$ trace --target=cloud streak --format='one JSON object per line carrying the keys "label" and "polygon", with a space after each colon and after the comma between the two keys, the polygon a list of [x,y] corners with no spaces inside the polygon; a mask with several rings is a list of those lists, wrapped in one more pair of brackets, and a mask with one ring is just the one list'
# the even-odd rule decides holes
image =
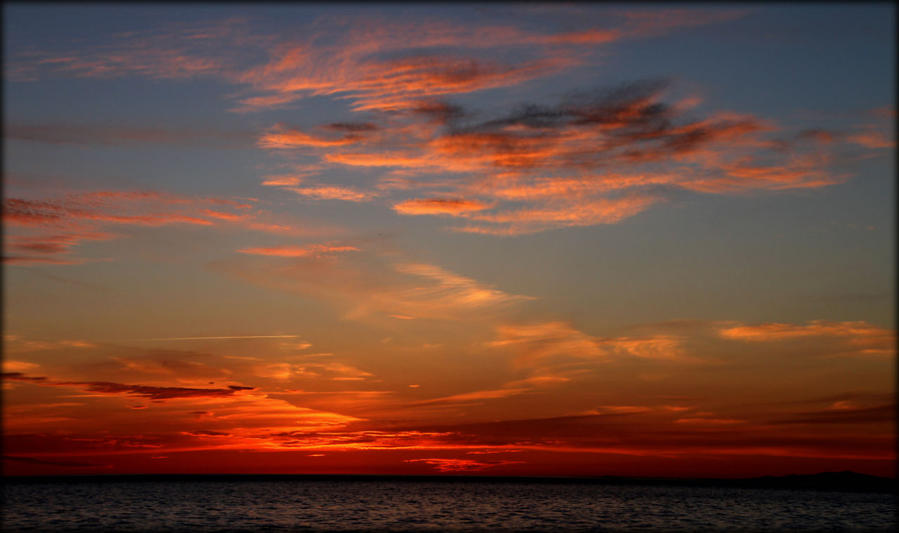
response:
{"label": "cloud streak", "polygon": [[142,385],[132,385],[109,382],[52,381],[45,377],[35,377],[26,375],[19,372],[4,372],[2,377],[6,380],[31,382],[43,385],[56,386],[70,386],[79,387],[89,392],[105,394],[125,394],[155,400],[162,400],[186,398],[231,396],[241,391],[253,390],[253,387],[231,385],[226,388],[211,389],[176,387],[165,387]]}
{"label": "cloud streak", "polygon": [[257,208],[255,199],[238,199],[180,195],[157,191],[133,191],[101,190],[66,194],[62,197],[46,199],[5,198],[3,205],[3,223],[13,229],[5,242],[4,261],[11,264],[78,264],[88,260],[70,255],[73,250],[86,242],[112,240],[128,236],[128,229],[137,227],[156,228],[177,225],[204,227],[232,227],[239,225],[257,231],[270,233],[299,234],[315,233],[316,230],[304,230],[288,224],[271,223],[269,214]]}

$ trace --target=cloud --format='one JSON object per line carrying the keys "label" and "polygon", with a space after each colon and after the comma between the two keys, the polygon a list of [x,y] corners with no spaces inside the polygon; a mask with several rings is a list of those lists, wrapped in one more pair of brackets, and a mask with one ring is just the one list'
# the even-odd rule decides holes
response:
{"label": "cloud", "polygon": [[217,340],[244,340],[267,339],[273,339],[296,338],[301,337],[298,335],[243,335],[239,336],[211,336],[189,337],[167,337],[163,338],[135,339],[139,341],[162,341],[166,342],[175,341],[194,341]]}
{"label": "cloud", "polygon": [[[395,271],[431,281],[431,286],[413,288],[402,292],[402,298],[410,302],[415,301],[428,306],[463,309],[502,305],[527,300],[533,298],[517,295],[511,295],[502,291],[485,286],[472,279],[452,273],[435,265],[423,263],[399,263],[394,265]],[[413,312],[409,316],[416,316]]]}
{"label": "cloud", "polygon": [[558,227],[586,226],[615,223],[638,213],[661,200],[653,196],[643,196],[631,195],[626,197],[550,202],[545,207],[535,208],[525,208],[496,213],[475,214],[466,218],[486,224],[453,227],[454,231],[473,233],[504,235],[514,235],[532,233]]}
{"label": "cloud", "polygon": [[449,214],[456,214],[473,211],[478,211],[486,209],[492,206],[482,202],[469,200],[448,198],[427,198],[408,200],[394,205],[393,209],[401,214],[410,215]]}
{"label": "cloud", "polygon": [[45,383],[47,380],[47,378],[42,376],[29,376],[24,374],[20,372],[7,372],[3,371],[2,377],[4,380],[19,381],[41,383]]}
{"label": "cloud", "polygon": [[28,376],[18,372],[3,372],[3,380],[24,381],[53,386],[72,386],[82,388],[87,391],[105,394],[124,394],[156,400],[162,400],[184,398],[231,396],[238,392],[253,389],[253,387],[231,385],[226,388],[211,389],[176,387],[166,387],[142,385],[131,385],[118,383],[98,381],[94,382],[72,381],[51,381],[44,377],[38,377]]}
{"label": "cloud", "polygon": [[746,16],[751,11],[744,9],[730,9],[724,10],[714,9],[678,8],[669,8],[665,9],[619,11],[619,15],[625,19],[623,26],[629,36],[650,37],[662,35],[673,30],[726,22]]}
{"label": "cloud", "polygon": [[13,335],[5,335],[3,346],[5,352],[10,354],[35,352],[53,350],[64,350],[94,348],[95,344],[86,340],[74,339],[54,340],[56,341],[31,339]]}
{"label": "cloud", "polygon": [[436,398],[420,402],[416,405],[446,404],[450,404],[472,402],[483,400],[490,400],[507,398],[521,394],[531,390],[530,388],[502,388],[498,389],[475,391]]}
{"label": "cloud", "polygon": [[377,192],[363,191],[341,186],[327,185],[318,185],[316,186],[294,187],[285,187],[285,189],[305,197],[318,200],[337,200],[353,202],[365,202],[370,200],[377,196]]}
{"label": "cloud", "polygon": [[880,131],[874,130],[870,130],[860,132],[849,137],[848,141],[870,149],[886,149],[895,148],[896,144],[894,140],[890,139],[887,135]]}
{"label": "cloud", "polygon": [[3,372],[14,372],[19,373],[37,368],[39,365],[35,363],[24,361],[18,361],[14,360],[4,359],[2,363]]}
{"label": "cloud", "polygon": [[467,459],[441,458],[421,458],[419,459],[407,459],[403,462],[412,463],[420,462],[431,466],[440,472],[467,472],[480,471],[488,468],[512,464],[519,464],[525,461],[510,461],[506,460],[492,461],[478,461]]}
{"label": "cloud", "polygon": [[256,283],[301,294],[332,304],[345,313],[345,317],[355,319],[389,318],[393,323],[397,316],[409,319],[467,320],[499,313],[513,305],[533,299],[527,296],[511,294],[468,277],[454,273],[433,264],[405,261],[400,254],[380,252],[371,246],[359,246],[359,250],[352,253],[302,255],[273,263],[274,258],[249,254],[242,260],[235,259],[213,265],[213,269]]}
{"label": "cloud", "polygon": [[522,324],[504,324],[496,327],[496,339],[488,343],[489,347],[509,350],[516,354],[515,363],[520,366],[539,369],[543,373],[516,384],[535,380],[543,384],[569,381],[568,377],[551,372],[553,367],[566,368],[568,372],[578,367],[571,364],[577,361],[609,360],[613,358],[637,358],[651,360],[685,362],[697,362],[696,358],[688,354],[685,344],[686,337],[660,333],[637,337],[594,337],[576,329],[566,322],[554,321]]}
{"label": "cloud", "polygon": [[314,244],[301,247],[294,246],[266,247],[250,248],[238,250],[240,253],[258,255],[286,257],[305,257],[305,256],[344,252],[359,251],[359,248],[353,246]]}
{"label": "cloud", "polygon": [[286,186],[299,185],[307,174],[303,174],[299,175],[272,176],[268,176],[262,183],[263,186]]}
{"label": "cloud", "polygon": [[[194,198],[148,191],[97,191],[85,193],[71,194],[60,200],[30,200],[19,198],[6,198],[4,202],[3,219],[6,223],[21,226],[37,226],[61,228],[77,228],[94,223],[106,223],[145,226],[150,227],[181,223],[200,225],[214,225],[213,221],[171,210],[175,208],[189,208],[204,204],[225,205],[244,210],[250,205],[225,199],[198,197]],[[83,234],[87,237],[102,238],[105,234],[95,232]]]}
{"label": "cloud", "polygon": [[356,143],[361,140],[361,135],[352,133],[346,134],[340,138],[332,139],[317,136],[281,126],[276,126],[273,130],[265,134],[258,140],[259,147],[271,149],[306,147],[326,147],[343,146]]}
{"label": "cloud", "polygon": [[[589,92],[572,94],[555,105],[525,103],[503,113],[473,121],[479,115],[432,95],[365,130],[365,136],[351,132],[326,140],[303,133],[298,144],[314,148],[320,168],[339,166],[363,167],[383,172],[379,187],[384,192],[438,189],[442,194],[392,202],[398,214],[449,216],[467,220],[465,225],[450,226],[452,231],[500,235],[520,235],[558,228],[618,223],[668,199],[676,189],[705,194],[740,194],[748,192],[819,188],[843,182],[850,176],[832,173],[833,159],[820,147],[835,143],[804,141],[824,140],[825,132],[806,129],[795,137],[805,142],[788,143],[765,137],[779,129],[774,123],[750,115],[719,111],[704,118],[690,116],[696,99],[688,96],[672,103],[663,100],[673,89],[666,79],[647,79]],[[286,189],[313,197],[331,197],[361,201],[375,198],[376,194],[339,190],[320,192],[323,185],[303,189],[275,180]]]}
{"label": "cloud", "polygon": [[694,417],[687,417],[685,418],[680,418],[675,420],[674,423],[682,424],[701,425],[714,425],[712,426],[737,424],[745,421],[736,419],[724,418]]}
{"label": "cloud", "polygon": [[744,342],[767,342],[808,341],[826,344],[825,353],[835,353],[849,355],[876,355],[895,356],[896,338],[895,331],[880,328],[862,321],[850,322],[836,322],[817,320],[803,324],[767,323],[754,325],[736,324],[729,324],[719,328],[719,335],[724,338]]}
{"label": "cloud", "polygon": [[605,405],[598,408],[601,413],[622,414],[631,414],[652,412],[652,408],[645,406],[619,405]]}
{"label": "cloud", "polygon": [[5,242],[4,262],[12,264],[79,264],[87,259],[72,256],[73,249],[87,241],[101,241],[127,237],[122,228],[135,227],[159,227],[182,224],[205,227],[219,227],[236,224],[258,231],[293,234],[311,233],[286,224],[271,224],[265,211],[254,210],[255,200],[180,195],[156,191],[129,191],[102,190],[66,194],[62,197],[46,199],[4,198],[3,223],[13,228]]}
{"label": "cloud", "polygon": [[896,405],[893,403],[859,408],[845,407],[822,411],[814,411],[795,414],[788,418],[770,421],[774,424],[793,424],[812,425],[825,424],[830,425],[883,423],[894,421],[896,416]]}
{"label": "cloud", "polygon": [[[623,454],[643,457],[652,456],[668,458],[725,455],[757,455],[782,457],[891,459],[894,442],[891,433],[880,433],[874,427],[887,428],[889,421],[887,412],[881,412],[871,423],[872,433],[859,435],[855,426],[850,433],[829,434],[797,434],[789,429],[788,424],[770,424],[764,420],[758,422],[718,416],[684,417],[661,409],[639,410],[627,408],[626,412],[509,420],[495,420],[479,423],[436,424],[416,427],[420,431],[444,433],[443,444],[448,447],[454,444],[470,448],[534,450]],[[749,418],[759,418],[761,412]]]}
{"label": "cloud", "polygon": [[649,359],[683,361],[691,359],[686,355],[683,344],[684,338],[676,336],[661,334],[648,337],[640,338],[619,337],[605,340],[605,344],[619,353],[641,358]]}
{"label": "cloud", "polygon": [[[319,16],[300,32],[254,32],[246,19],[232,18],[202,23],[177,23],[151,30],[124,32],[102,42],[73,49],[15,51],[7,67],[7,76],[19,82],[55,75],[104,78],[130,76],[170,79],[213,77],[252,88],[252,96],[241,96],[246,108],[281,105],[310,94],[352,93],[360,99],[398,96],[410,92],[468,91],[503,83],[513,83],[538,74],[517,72],[548,57],[572,55],[622,39],[656,35],[670,30],[723,22],[743,15],[743,10],[680,9],[654,13],[621,10],[608,13],[602,26],[581,17],[569,20],[570,30],[552,33],[538,32],[507,24],[463,24],[431,18],[388,18]],[[473,49],[481,57],[487,52],[527,52],[531,59],[522,66],[508,67],[469,63]],[[425,54],[434,49],[453,50],[458,56]]]}
{"label": "cloud", "polygon": [[[411,108],[417,100],[444,94],[457,94],[511,85],[560,71],[577,63],[574,57],[576,49],[608,43],[617,37],[616,32],[594,28],[586,30],[552,35],[534,34],[511,27],[457,26],[444,21],[416,21],[415,25],[393,20],[358,20],[343,21],[342,37],[338,42],[313,33],[300,42],[285,41],[268,51],[270,58],[266,64],[250,67],[239,74],[238,80],[253,87],[255,94],[242,100],[239,110],[243,111],[283,105],[311,95],[335,95],[353,100],[352,109],[385,111]],[[512,65],[479,52],[476,60],[471,48],[495,49],[512,46],[530,53]],[[435,47],[454,50],[438,53],[427,53]],[[325,27],[334,22],[322,19],[319,24]]]}
{"label": "cloud", "polygon": [[234,45],[226,55],[222,53],[221,42],[261,45],[264,40],[247,35],[243,20],[233,18],[195,25],[173,24],[161,29],[120,33],[114,36],[105,43],[65,49],[65,51],[31,50],[19,54],[10,61],[8,72],[18,81],[30,81],[53,75],[64,75],[88,78],[110,78],[129,75],[161,79],[182,79],[209,76],[222,76],[235,67],[237,59],[245,55]]}
{"label": "cloud", "polygon": [[360,80],[352,84],[333,88],[335,92],[347,93],[356,100],[352,107],[358,111],[390,111],[407,109],[416,105],[418,100],[448,94],[460,94],[517,84],[536,78],[556,73],[573,65],[574,61],[568,58],[559,57],[540,59],[514,66],[491,61],[462,57],[432,56],[422,55],[362,65]]}
{"label": "cloud", "polygon": [[58,385],[80,385],[85,386],[87,391],[111,394],[118,394],[123,393],[155,400],[198,397],[209,397],[230,396],[242,390],[252,390],[253,387],[232,386],[222,389],[209,389],[174,387],[161,387],[141,385],[129,385],[106,382],[62,382]]}
{"label": "cloud", "polygon": [[501,325],[497,327],[498,339],[489,343],[490,347],[511,349],[518,354],[517,359],[519,364],[534,365],[543,360],[555,358],[593,359],[605,357],[609,354],[600,340],[575,329],[565,322],[544,322],[542,323]]}
{"label": "cloud", "polygon": [[68,253],[71,247],[75,246],[84,241],[106,240],[115,238],[115,234],[100,232],[75,232],[71,233],[44,234],[40,235],[21,235],[11,236],[6,243],[7,249],[16,252],[49,254],[61,254]]}

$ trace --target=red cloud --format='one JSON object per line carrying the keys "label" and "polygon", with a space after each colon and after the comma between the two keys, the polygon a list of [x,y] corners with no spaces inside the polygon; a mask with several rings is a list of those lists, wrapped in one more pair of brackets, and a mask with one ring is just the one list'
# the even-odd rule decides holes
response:
{"label": "red cloud", "polygon": [[430,465],[440,472],[464,472],[479,471],[488,468],[510,464],[520,464],[524,461],[478,461],[467,459],[439,458],[423,458],[421,459],[408,459],[404,461],[410,463],[421,462]]}

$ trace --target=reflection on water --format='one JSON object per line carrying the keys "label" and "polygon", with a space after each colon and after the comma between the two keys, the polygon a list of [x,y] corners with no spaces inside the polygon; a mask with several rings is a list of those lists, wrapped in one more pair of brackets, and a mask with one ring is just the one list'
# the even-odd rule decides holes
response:
{"label": "reflection on water", "polygon": [[598,485],[575,483],[517,483],[413,481],[278,481],[224,481],[7,484],[4,488],[3,531],[52,531],[76,529],[100,531],[119,530],[219,531],[224,530],[393,530],[398,531],[421,530],[660,530],[896,530],[895,501],[891,494],[846,493],[724,488]]}

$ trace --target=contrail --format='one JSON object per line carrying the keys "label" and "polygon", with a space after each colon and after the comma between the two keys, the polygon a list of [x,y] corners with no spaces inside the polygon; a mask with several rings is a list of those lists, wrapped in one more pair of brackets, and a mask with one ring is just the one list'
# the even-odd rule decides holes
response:
{"label": "contrail", "polygon": [[300,337],[298,335],[252,335],[248,336],[214,336],[192,337],[179,337],[161,338],[135,339],[135,341],[183,341],[206,340],[230,340],[253,339],[296,338]]}

